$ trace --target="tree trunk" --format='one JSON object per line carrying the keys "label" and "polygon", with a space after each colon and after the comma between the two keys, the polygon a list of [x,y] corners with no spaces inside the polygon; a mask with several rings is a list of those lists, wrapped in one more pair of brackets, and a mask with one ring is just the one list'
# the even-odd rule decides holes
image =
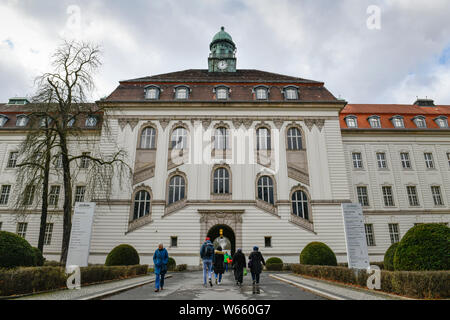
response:
{"label": "tree trunk", "polygon": [[70,240],[71,231],[72,223],[71,225],[72,211],[72,189],[70,167],[67,144],[67,139],[65,134],[60,134],[60,140],[62,156],[63,173],[64,185],[64,205],[63,209],[64,213],[63,228],[63,235],[61,253],[61,258],[60,260],[61,264],[65,265],[67,261],[68,252]]}
{"label": "tree trunk", "polygon": [[39,236],[38,245],[38,249],[43,253],[44,244],[46,227],[47,223],[48,203],[49,181],[50,166],[51,156],[51,142],[50,140],[51,138],[47,130],[46,137],[46,149],[45,154],[44,177],[43,183],[42,200],[41,216]]}

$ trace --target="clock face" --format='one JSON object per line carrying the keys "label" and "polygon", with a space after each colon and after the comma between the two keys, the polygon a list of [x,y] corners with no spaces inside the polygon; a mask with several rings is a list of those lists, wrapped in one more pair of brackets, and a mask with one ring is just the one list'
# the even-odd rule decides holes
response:
{"label": "clock face", "polygon": [[222,60],[220,62],[219,60],[218,67],[218,68],[222,70],[226,69],[228,65],[226,61]]}

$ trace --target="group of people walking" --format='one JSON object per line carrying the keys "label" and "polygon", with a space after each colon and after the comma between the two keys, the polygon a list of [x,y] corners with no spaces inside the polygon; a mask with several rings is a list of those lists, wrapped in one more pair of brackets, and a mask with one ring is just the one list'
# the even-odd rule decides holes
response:
{"label": "group of people walking", "polygon": [[[241,249],[237,249],[237,251],[232,258],[220,245],[216,249],[208,236],[200,249],[200,255],[203,265],[203,284],[206,288],[208,281],[211,288],[213,284],[212,274],[214,273],[215,279],[215,284],[220,285],[223,279],[223,274],[228,271],[229,265],[234,272],[234,277],[237,285],[242,286],[244,276],[248,267],[252,277],[253,285],[259,284],[260,280],[260,275],[265,265],[265,261],[257,246],[253,247],[253,251],[249,256],[247,266],[246,258]],[[155,278],[155,292],[163,291],[164,286],[164,282],[169,256],[167,251],[164,247],[162,243],[160,243],[153,256]]]}

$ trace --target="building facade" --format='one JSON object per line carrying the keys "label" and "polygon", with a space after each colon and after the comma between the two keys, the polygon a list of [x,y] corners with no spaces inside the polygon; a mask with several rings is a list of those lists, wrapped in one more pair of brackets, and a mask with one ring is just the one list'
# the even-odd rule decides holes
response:
{"label": "building facade", "polygon": [[[133,173],[126,181],[116,181],[109,201],[85,197],[82,174],[78,178],[74,196],[76,201],[95,201],[97,205],[94,222],[89,262],[104,263],[106,256],[114,246],[124,243],[132,244],[140,254],[142,263],[152,264],[152,255],[159,242],[163,242],[178,264],[200,265],[199,248],[206,236],[216,239],[222,233],[228,240],[231,253],[240,248],[249,253],[256,244],[266,257],[278,256],[286,263],[296,263],[303,248],[312,241],[325,242],[336,254],[339,262],[347,262],[341,203],[360,201],[363,205],[371,261],[381,260],[392,239],[396,241],[415,223],[428,222],[449,223],[450,133],[448,127],[434,127],[450,114],[450,107],[401,106],[394,116],[413,117],[422,115],[431,128],[409,129],[363,127],[364,117],[377,116],[383,126],[391,108],[350,105],[334,97],[321,82],[255,70],[236,69],[236,47],[230,35],[223,29],[211,41],[207,70],[194,69],[122,81],[108,97],[96,103],[106,110],[109,130],[99,130],[95,145],[85,144],[83,151],[109,154],[118,149],[126,150]],[[25,132],[19,126],[20,112],[11,101],[0,108],[0,188],[0,229],[21,234],[33,245],[37,244],[39,225],[39,209],[24,215],[13,214],[9,200],[14,184],[14,167],[15,151]],[[50,215],[44,252],[48,259],[58,260],[62,236],[62,197],[54,197],[63,186],[56,175],[52,179],[50,196],[55,206]],[[433,171],[425,169],[418,159],[421,153],[433,153]],[[414,169],[402,170],[398,152],[409,152]],[[406,191],[414,199],[411,187],[415,187],[418,204],[407,208]],[[378,168],[376,159],[387,167]]]}

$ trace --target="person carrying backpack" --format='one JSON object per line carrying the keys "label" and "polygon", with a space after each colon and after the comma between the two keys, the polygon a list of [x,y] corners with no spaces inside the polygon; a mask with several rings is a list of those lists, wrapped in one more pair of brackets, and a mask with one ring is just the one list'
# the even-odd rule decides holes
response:
{"label": "person carrying backpack", "polygon": [[212,287],[213,286],[211,278],[212,274],[212,267],[214,256],[215,250],[213,245],[209,237],[207,237],[200,250],[200,256],[203,262],[203,278],[204,284],[203,284],[206,288],[207,284],[207,278],[208,276],[210,286]]}

